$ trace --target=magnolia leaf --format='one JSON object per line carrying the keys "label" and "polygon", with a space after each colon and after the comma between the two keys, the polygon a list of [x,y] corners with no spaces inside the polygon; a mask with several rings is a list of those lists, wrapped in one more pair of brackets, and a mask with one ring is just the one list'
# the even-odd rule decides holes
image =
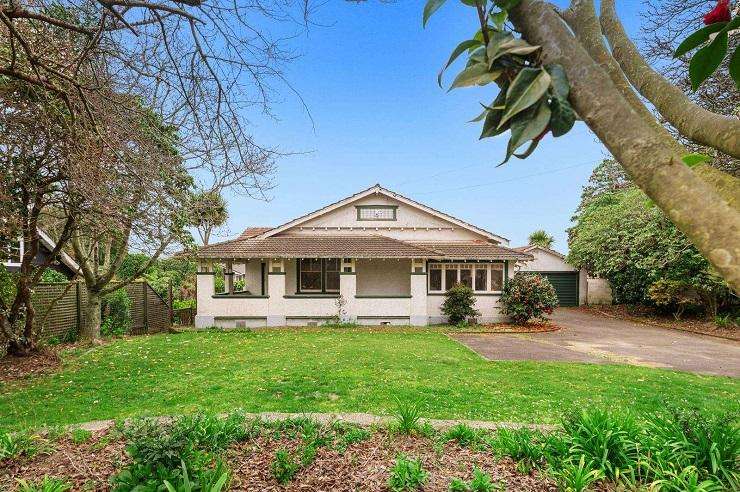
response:
{"label": "magnolia leaf", "polygon": [[478,64],[471,65],[458,74],[458,75],[453,82],[449,90],[451,90],[455,88],[476,85],[484,85],[497,79],[501,75],[502,71],[498,70],[494,71],[489,71],[487,66],[483,63],[476,63]]}
{"label": "magnolia leaf", "polygon": [[479,0],[461,0],[461,4],[462,3],[467,6],[473,7],[477,7],[478,3],[479,5]]}
{"label": "magnolia leaf", "polygon": [[479,115],[472,119],[467,122],[469,123],[473,123],[478,122],[484,119],[490,110],[489,108],[481,103],[481,105],[484,109],[483,110]]}
{"label": "magnolia leaf", "polygon": [[497,46],[495,50],[488,49],[487,53],[489,60],[489,64],[492,66],[495,60],[504,55],[527,55],[539,49],[541,46],[532,45],[521,39],[516,39],[512,38],[504,41]]}
{"label": "magnolia leaf", "polygon": [[505,102],[506,94],[506,89],[504,86],[499,93],[496,98],[492,103],[487,113],[483,126],[481,134],[479,138],[481,139],[497,135],[504,132],[507,127],[499,128],[499,124],[504,111],[503,110],[503,106]]}
{"label": "magnolia leaf", "polygon": [[551,117],[551,111],[544,98],[538,104],[517,115],[511,122],[511,137],[507,146],[507,152],[505,160],[497,166],[500,166],[506,163],[518,148],[526,142],[534,139],[543,133],[547,127]]}
{"label": "magnolia leaf", "polygon": [[423,13],[423,27],[425,27],[427,22],[432,15],[444,4],[446,0],[428,0],[424,8]]}
{"label": "magnolia leaf", "polygon": [[692,58],[689,65],[689,74],[691,82],[692,90],[696,91],[701,84],[720,66],[727,52],[728,46],[728,34],[720,31],[711,43],[697,51]]}
{"label": "magnolia leaf", "polygon": [[551,78],[551,86],[555,95],[561,99],[567,100],[569,95],[570,87],[568,79],[564,69],[560,64],[551,64],[544,66]]}
{"label": "magnolia leaf", "polygon": [[709,162],[713,161],[711,157],[707,155],[699,153],[690,153],[682,156],[682,161],[690,168],[695,166],[701,163]]}
{"label": "magnolia leaf", "polygon": [[708,25],[689,35],[677,48],[673,56],[675,59],[681,56],[709,40],[710,34],[717,32],[723,29],[727,23],[723,22],[719,22]]}
{"label": "magnolia leaf", "polygon": [[544,70],[540,68],[524,68],[519,73],[511,84],[507,92],[506,99],[506,109],[499,125],[502,125],[515,115],[536,103],[548,89],[551,79],[548,73]]}
{"label": "magnolia leaf", "polygon": [[566,134],[571,130],[576,120],[576,115],[574,111],[567,100],[563,99],[556,95],[551,99],[550,106],[552,114],[550,121],[550,126],[554,137],[558,137]]}
{"label": "magnolia leaf", "polygon": [[735,83],[737,89],[740,90],[740,48],[736,48],[730,60],[729,65],[729,72],[731,77]]}
{"label": "magnolia leaf", "polygon": [[534,138],[530,143],[530,144],[526,150],[522,153],[514,153],[513,155],[518,158],[520,159],[524,159],[531,155],[537,147],[539,143],[541,140],[541,138]]}
{"label": "magnolia leaf", "polygon": [[508,32],[504,32],[496,31],[491,34],[489,41],[486,47],[486,53],[489,60],[495,59],[496,56],[502,44],[510,40],[514,39],[512,34]]}
{"label": "magnolia leaf", "polygon": [[506,10],[502,10],[499,12],[490,14],[489,17],[493,23],[496,28],[500,30],[503,29],[504,25],[508,18],[508,13]]}
{"label": "magnolia leaf", "polygon": [[[475,49],[470,53],[469,58],[467,65],[469,66],[476,63],[486,63],[486,50],[485,46],[479,46],[481,47]],[[484,43],[481,40],[481,45]]]}
{"label": "magnolia leaf", "polygon": [[461,42],[453,51],[450,57],[444,67],[440,71],[438,75],[438,83],[441,88],[442,85],[442,76],[446,69],[464,52],[474,47],[479,46],[483,43],[478,40],[472,39]]}

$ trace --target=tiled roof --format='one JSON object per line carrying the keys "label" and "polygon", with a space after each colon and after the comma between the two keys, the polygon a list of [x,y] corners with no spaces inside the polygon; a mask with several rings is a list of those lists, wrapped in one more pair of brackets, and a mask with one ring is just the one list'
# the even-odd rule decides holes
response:
{"label": "tiled roof", "polygon": [[453,259],[501,259],[530,260],[534,258],[531,255],[514,249],[501,246],[490,243],[477,241],[473,242],[413,242],[411,244],[433,250],[438,252],[446,258]]}
{"label": "tiled roof", "polygon": [[412,243],[378,235],[366,236],[278,236],[261,239],[237,239],[202,247],[198,252],[198,257],[215,259],[262,258],[327,258],[343,257],[364,258],[419,258],[452,259],[532,259],[531,255],[517,252],[511,249],[484,242],[459,242],[455,243],[419,242]]}
{"label": "tiled roof", "polygon": [[270,237],[263,239],[239,239],[203,246],[198,252],[198,258],[331,258],[342,257],[365,258],[415,258],[440,257],[437,252],[388,237],[376,235],[372,236],[286,236]]}
{"label": "tiled roof", "polygon": [[238,239],[247,239],[255,237],[268,231],[272,229],[272,227],[248,227],[241,233]]}
{"label": "tiled roof", "polygon": [[533,249],[540,249],[548,252],[562,259],[566,259],[566,255],[563,254],[553,249],[538,245],[528,245],[526,246],[515,247],[511,248],[517,251],[525,253],[529,253]]}

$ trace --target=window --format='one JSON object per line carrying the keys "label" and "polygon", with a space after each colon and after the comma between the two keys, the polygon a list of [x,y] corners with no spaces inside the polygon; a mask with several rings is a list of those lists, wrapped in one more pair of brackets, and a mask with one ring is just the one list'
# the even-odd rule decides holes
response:
{"label": "window", "polygon": [[488,275],[488,268],[487,264],[482,266],[477,266],[475,270],[475,291],[487,291],[488,289],[487,283]]}
{"label": "window", "polygon": [[298,260],[298,292],[338,292],[340,287],[340,259],[335,258],[329,259],[302,259]]}
{"label": "window", "polygon": [[366,206],[357,206],[357,221],[395,221],[397,217],[397,206],[381,205],[368,205]]}
{"label": "window", "polygon": [[438,264],[436,265],[430,265],[429,276],[429,291],[435,291],[437,292],[442,291],[442,271]]}
{"label": "window", "polygon": [[502,291],[504,283],[504,263],[493,263],[490,265],[491,269],[491,291]]}
{"label": "window", "polygon": [[498,292],[503,291],[505,266],[503,262],[495,263],[478,263],[474,264],[452,263],[429,263],[428,286],[428,292],[444,292],[459,282],[473,289],[477,292]]}
{"label": "window", "polygon": [[299,262],[299,291],[317,292],[322,290],[321,274],[322,268],[321,269],[322,259],[301,259]]}

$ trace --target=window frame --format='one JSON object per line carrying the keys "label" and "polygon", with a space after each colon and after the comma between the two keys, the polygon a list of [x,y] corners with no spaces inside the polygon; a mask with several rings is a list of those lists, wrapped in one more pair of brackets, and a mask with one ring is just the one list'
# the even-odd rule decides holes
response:
{"label": "window frame", "polygon": [[[397,221],[397,214],[398,206],[394,205],[358,205],[354,208],[356,208],[357,217],[357,221]],[[369,210],[371,209],[384,209],[392,211],[392,218],[362,218],[361,210]]]}
{"label": "window frame", "polygon": [[[338,261],[339,269],[335,271],[340,277],[340,282],[341,284],[342,258],[300,258],[296,260],[296,294],[339,294],[341,286],[336,289],[329,290],[326,288],[327,284],[327,273],[330,273],[327,269],[327,261],[334,260]],[[320,289],[313,289],[307,290],[301,288],[301,282],[302,264],[304,260],[320,260]]]}
{"label": "window frame", "polygon": [[14,258],[10,256],[10,249],[8,252],[8,259],[2,262],[3,265],[16,267],[21,266],[24,254],[24,242],[20,236],[14,241],[9,243],[9,246],[14,244],[18,244],[18,256]]}
{"label": "window frame", "polygon": [[[451,286],[447,286],[447,271],[456,271],[456,283],[459,283],[461,278],[461,270],[471,270],[471,280],[473,291],[475,295],[500,295],[507,281],[507,274],[508,268],[505,261],[496,261],[480,262],[470,261],[450,262],[430,261],[427,268],[428,272],[427,279],[427,294],[444,294]],[[437,270],[441,271],[441,290],[433,290],[431,284],[431,270]],[[476,283],[476,270],[486,270],[486,285],[484,290],[478,290]],[[500,290],[492,290],[494,272],[501,272],[502,280],[502,285]],[[495,267],[493,265],[502,265]]]}

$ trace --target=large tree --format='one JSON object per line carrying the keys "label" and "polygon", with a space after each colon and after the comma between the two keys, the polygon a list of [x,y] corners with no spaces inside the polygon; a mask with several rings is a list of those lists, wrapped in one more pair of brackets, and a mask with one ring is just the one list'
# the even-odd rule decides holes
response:
{"label": "large tree", "polygon": [[[736,178],[705,165],[689,167],[683,161],[690,151],[662,125],[660,119],[669,122],[682,137],[736,158],[740,156],[740,120],[711,112],[695,104],[684,92],[651,68],[625,33],[612,0],[602,0],[598,15],[592,0],[573,0],[566,10],[541,0],[472,0],[463,2],[471,7],[472,16],[478,21],[479,33],[456,50],[456,56],[468,51],[468,65],[452,85],[459,86],[496,82],[503,89],[495,102],[484,109],[484,136],[491,136],[511,128],[509,155],[529,140],[531,146],[521,157],[531,154],[539,140],[550,130],[556,136],[567,132],[572,124],[571,108],[583,120],[625,169],[634,183],[644,191],[694,244],[735,290],[740,290],[740,186]],[[430,0],[426,7],[425,19],[445,2],[441,0]],[[507,13],[522,39],[515,38],[504,25]],[[644,101],[653,106],[658,114],[653,113]]]}

